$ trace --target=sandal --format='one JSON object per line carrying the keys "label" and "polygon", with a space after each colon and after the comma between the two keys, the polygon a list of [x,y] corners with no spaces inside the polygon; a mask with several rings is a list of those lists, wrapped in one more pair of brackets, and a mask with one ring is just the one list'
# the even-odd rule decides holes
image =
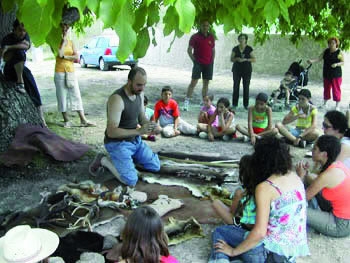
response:
{"label": "sandal", "polygon": [[26,92],[25,88],[24,83],[17,83],[16,86],[16,90],[21,93],[23,94],[27,93]]}
{"label": "sandal", "polygon": [[96,127],[97,125],[96,124],[89,121],[87,121],[85,122],[83,124],[83,122],[79,125],[82,127]]}
{"label": "sandal", "polygon": [[96,177],[103,169],[101,162],[102,159],[105,155],[101,153],[98,153],[95,157],[94,159],[89,166],[89,172],[92,176]]}

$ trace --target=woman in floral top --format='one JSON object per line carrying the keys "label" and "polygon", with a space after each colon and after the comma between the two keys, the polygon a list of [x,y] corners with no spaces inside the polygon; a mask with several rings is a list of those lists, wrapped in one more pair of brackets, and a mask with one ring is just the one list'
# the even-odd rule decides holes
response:
{"label": "woman in floral top", "polygon": [[[292,172],[292,162],[288,145],[273,137],[266,137],[258,141],[255,146],[255,152],[253,153],[254,175],[251,183],[256,186],[255,191],[256,213],[256,222],[253,228],[245,240],[236,247],[232,247],[222,240],[215,244],[216,251],[224,253],[230,257],[234,257],[245,253],[250,250],[259,246],[264,246],[267,256],[266,262],[295,262],[296,258],[301,256],[305,256],[309,254],[309,249],[307,244],[306,227],[306,200],[304,186],[301,180],[295,172]],[[230,262],[228,261],[217,261],[220,262]]]}

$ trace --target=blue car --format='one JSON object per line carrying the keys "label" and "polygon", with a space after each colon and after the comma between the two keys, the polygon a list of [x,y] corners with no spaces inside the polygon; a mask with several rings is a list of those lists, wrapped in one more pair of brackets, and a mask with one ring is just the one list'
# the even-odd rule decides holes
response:
{"label": "blue car", "polygon": [[118,60],[116,56],[116,53],[118,49],[118,43],[119,45],[118,37],[113,35],[102,35],[93,38],[86,46],[85,44],[83,48],[80,52],[80,63],[81,67],[85,68],[89,65],[93,65],[99,67],[103,71],[110,70],[113,66],[118,65],[127,65],[132,68],[137,65],[137,60],[134,60],[132,53],[123,63]]}

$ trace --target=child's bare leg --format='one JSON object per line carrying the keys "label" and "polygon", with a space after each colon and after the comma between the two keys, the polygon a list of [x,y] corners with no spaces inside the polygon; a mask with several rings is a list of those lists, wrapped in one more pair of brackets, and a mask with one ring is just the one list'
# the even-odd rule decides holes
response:
{"label": "child's bare leg", "polygon": [[17,83],[24,83],[23,77],[24,61],[23,61],[16,63],[14,66],[15,71],[16,73],[17,79]]}
{"label": "child's bare leg", "polygon": [[207,124],[202,123],[198,123],[197,126],[197,131],[200,132],[202,131],[207,132],[208,126]]}
{"label": "child's bare leg", "polygon": [[222,201],[218,200],[214,200],[212,204],[212,206],[214,210],[223,220],[226,224],[233,224],[232,213],[229,207],[226,206]]}
{"label": "child's bare leg", "polygon": [[209,80],[205,79],[202,80],[203,84],[202,93],[202,98],[206,96],[207,96],[208,92]]}
{"label": "child's bare leg", "polygon": [[208,115],[209,114],[205,112],[201,112],[199,116],[198,121],[200,123],[208,124],[209,119]]}
{"label": "child's bare leg", "polygon": [[239,124],[236,125],[236,130],[240,132],[240,133],[249,137],[250,135],[247,128],[242,126]]}
{"label": "child's bare leg", "polygon": [[290,104],[290,91],[287,87],[286,92],[286,99],[285,104],[288,105]]}
{"label": "child's bare leg", "polygon": [[233,127],[230,128],[226,129],[228,130],[225,130],[224,134],[227,135],[233,135],[236,131],[237,130]]}
{"label": "child's bare leg", "polygon": [[271,128],[273,129],[265,130],[262,132],[257,135],[263,137],[268,136],[274,136],[278,134],[278,129],[276,128]]}
{"label": "child's bare leg", "polygon": [[315,141],[320,135],[320,133],[316,128],[314,129],[309,133],[306,135],[305,135],[303,139],[305,139],[305,140],[310,142]]}
{"label": "child's bare leg", "polygon": [[297,140],[297,138],[291,134],[287,128],[280,122],[279,121],[276,125],[276,127],[282,136],[286,137],[287,139],[295,144]]}

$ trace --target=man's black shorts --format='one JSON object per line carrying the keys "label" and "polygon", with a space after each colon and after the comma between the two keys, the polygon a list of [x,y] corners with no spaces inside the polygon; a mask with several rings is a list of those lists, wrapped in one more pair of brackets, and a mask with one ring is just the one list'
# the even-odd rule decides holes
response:
{"label": "man's black shorts", "polygon": [[192,79],[200,79],[202,73],[202,78],[208,80],[212,80],[213,72],[213,63],[206,65],[195,62],[193,63],[192,74]]}

